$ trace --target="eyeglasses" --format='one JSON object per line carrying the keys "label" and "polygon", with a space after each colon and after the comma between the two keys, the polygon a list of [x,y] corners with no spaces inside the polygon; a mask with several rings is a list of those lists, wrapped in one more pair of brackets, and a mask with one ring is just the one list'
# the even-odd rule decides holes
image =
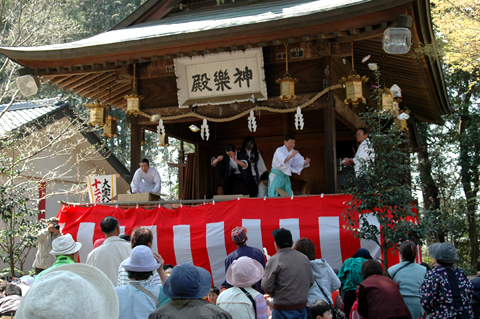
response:
{"label": "eyeglasses", "polygon": [[355,134],[356,137],[360,136],[364,136],[366,134],[360,133]]}

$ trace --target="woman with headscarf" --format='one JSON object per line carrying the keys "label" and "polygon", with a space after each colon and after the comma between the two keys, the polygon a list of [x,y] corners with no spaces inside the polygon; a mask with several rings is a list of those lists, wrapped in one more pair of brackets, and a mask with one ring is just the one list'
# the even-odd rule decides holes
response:
{"label": "woman with headscarf", "polygon": [[241,149],[239,151],[247,155],[248,159],[251,164],[252,170],[252,174],[258,186],[260,182],[260,177],[267,169],[264,162],[262,157],[258,150],[255,139],[249,136],[244,139]]}
{"label": "woman with headscarf", "polygon": [[359,248],[353,256],[345,261],[340,270],[338,277],[342,284],[342,298],[344,305],[344,311],[347,316],[349,316],[352,307],[356,299],[356,291],[359,285],[363,280],[361,269],[362,264],[366,261],[372,258],[368,250],[363,248]]}
{"label": "woman with headscarf", "polygon": [[411,314],[414,319],[423,317],[424,310],[420,302],[420,297],[419,290],[425,276],[427,268],[416,263],[415,262],[417,251],[417,246],[411,241],[405,241],[400,246],[400,255],[402,262],[389,268],[388,273],[393,280],[399,284],[400,293],[402,296]]}
{"label": "woman with headscarf", "polygon": [[421,303],[430,319],[474,319],[473,311],[469,303],[472,298],[473,286],[461,269],[453,266],[454,263],[458,261],[457,251],[451,243],[445,242],[443,243],[435,243],[431,245],[428,250],[430,255],[437,264],[433,270],[428,271],[421,286],[420,291]]}

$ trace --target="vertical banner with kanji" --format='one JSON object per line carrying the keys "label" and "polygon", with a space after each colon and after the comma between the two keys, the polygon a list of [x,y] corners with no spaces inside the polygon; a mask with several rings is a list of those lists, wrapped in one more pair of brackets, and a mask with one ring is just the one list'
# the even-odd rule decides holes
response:
{"label": "vertical banner with kanji", "polygon": [[112,202],[112,199],[117,195],[116,182],[116,175],[112,174],[113,175],[92,176],[88,176],[87,180],[90,202],[93,203],[105,203]]}

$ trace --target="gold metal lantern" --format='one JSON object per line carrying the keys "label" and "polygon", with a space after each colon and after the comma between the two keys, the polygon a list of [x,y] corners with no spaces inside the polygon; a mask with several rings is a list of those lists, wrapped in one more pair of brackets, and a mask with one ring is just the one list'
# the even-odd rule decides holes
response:
{"label": "gold metal lantern", "polygon": [[295,78],[292,78],[288,71],[288,44],[285,44],[286,64],[286,72],[283,77],[276,80],[276,84],[280,84],[280,91],[281,89],[280,98],[285,102],[289,102],[287,101],[292,100],[296,99],[295,90],[295,85],[299,80]]}
{"label": "gold metal lantern", "polygon": [[352,69],[347,77],[342,77],[339,81],[340,83],[345,85],[346,93],[346,98],[344,101],[345,104],[354,106],[355,107],[362,103],[366,103],[366,99],[363,95],[363,84],[368,82],[369,78],[365,76],[358,75],[354,68],[354,59],[353,42],[351,43],[352,65]]}
{"label": "gold metal lantern", "polygon": [[354,106],[355,107],[362,103],[366,103],[366,99],[363,95],[363,83],[367,83],[369,78],[365,76],[362,77],[359,75],[352,68],[351,74],[347,78],[343,77],[338,81],[342,84],[345,84],[346,92],[346,98],[344,101],[345,104]]}
{"label": "gold metal lantern", "polygon": [[106,136],[108,138],[114,137],[116,138],[118,137],[117,130],[117,124],[118,118],[111,115],[108,115],[105,120],[104,132],[102,135],[102,137]]}
{"label": "gold metal lantern", "polygon": [[125,98],[127,101],[127,112],[126,110],[127,115],[132,115],[136,117],[140,112],[140,101],[141,97],[137,94],[135,93],[131,93],[133,94],[126,95]]}
{"label": "gold metal lantern", "polygon": [[97,125],[101,127],[103,127],[105,123],[105,105],[98,101],[94,101],[96,102],[88,103],[87,102],[86,107],[90,109],[90,119],[89,123],[92,127]]}
{"label": "gold metal lantern", "polygon": [[140,102],[143,98],[143,96],[137,94],[136,75],[136,64],[133,64],[133,93],[129,94],[124,97],[127,101],[127,116],[130,115],[137,117],[140,112]]}

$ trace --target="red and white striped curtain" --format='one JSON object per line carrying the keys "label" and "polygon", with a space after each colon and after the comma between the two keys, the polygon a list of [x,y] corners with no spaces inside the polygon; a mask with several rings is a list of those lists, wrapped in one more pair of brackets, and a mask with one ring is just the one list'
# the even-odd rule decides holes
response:
{"label": "red and white striped curtain", "polygon": [[[247,227],[248,245],[262,249],[266,248],[270,256],[275,254],[272,231],[281,227],[288,229],[292,232],[294,242],[301,237],[307,237],[315,243],[317,250],[317,258],[325,258],[333,268],[340,268],[344,260],[351,257],[360,247],[367,248],[374,257],[381,257],[379,246],[374,243],[353,238],[351,234],[343,229],[344,223],[341,213],[345,210],[348,197],[341,195],[314,196],[287,198],[259,198],[243,199],[192,206],[184,206],[176,209],[156,208],[152,209],[138,208],[125,209],[99,205],[88,207],[63,206],[58,214],[63,234],[70,233],[75,239],[83,244],[80,254],[80,261],[85,262],[87,255],[93,248],[94,240],[105,237],[100,228],[100,221],[107,216],[112,216],[118,219],[123,233],[131,234],[134,229],[140,227],[149,227],[155,236],[152,249],[159,252],[167,264],[178,264],[184,262],[190,262],[210,271],[215,285],[220,285],[225,277],[224,261],[228,254],[235,250],[236,246],[231,240],[231,230],[237,226]],[[392,264],[398,263],[398,257],[390,260]],[[371,224],[379,224],[372,215]]]}

